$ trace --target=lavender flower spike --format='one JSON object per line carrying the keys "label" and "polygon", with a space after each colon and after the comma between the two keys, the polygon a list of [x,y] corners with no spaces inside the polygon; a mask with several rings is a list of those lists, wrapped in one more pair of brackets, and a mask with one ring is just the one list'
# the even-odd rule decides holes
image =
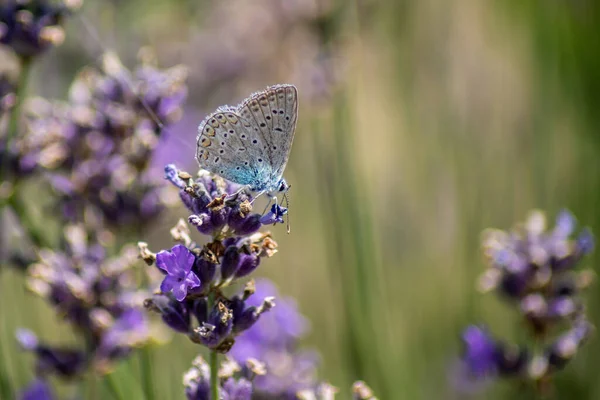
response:
{"label": "lavender flower spike", "polygon": [[156,259],[156,264],[159,268],[167,273],[167,275],[161,284],[160,288],[163,293],[172,292],[175,298],[180,302],[184,300],[187,294],[188,290],[200,286],[201,282],[194,272],[191,271],[195,258],[192,252],[182,245],[176,245],[169,251],[162,251],[157,254]]}

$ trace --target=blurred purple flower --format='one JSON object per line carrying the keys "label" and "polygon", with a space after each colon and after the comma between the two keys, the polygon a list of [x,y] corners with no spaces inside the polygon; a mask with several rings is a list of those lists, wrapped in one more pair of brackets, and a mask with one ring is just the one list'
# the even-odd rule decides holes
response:
{"label": "blurred purple flower", "polygon": [[77,2],[54,2],[47,0],[31,0],[27,1],[5,0],[0,5],[0,43],[10,46],[20,57],[35,57],[53,45],[61,44],[64,39],[63,20],[71,14],[73,6]]}
{"label": "blurred purple flower", "polygon": [[[547,230],[545,215],[540,211],[532,211],[525,222],[509,232],[498,230],[486,230],[483,236],[483,247],[489,267],[479,280],[479,289],[485,291],[496,290],[516,306],[526,322],[529,334],[538,345],[534,350],[501,342],[495,339],[484,329],[474,326],[468,327],[463,334],[464,352],[461,365],[456,369],[467,374],[456,379],[458,390],[469,390],[475,387],[473,383],[481,378],[518,376],[536,383],[536,389],[540,388],[539,382],[550,380],[553,374],[563,368],[575,355],[588,338],[594,327],[586,320],[584,304],[580,296],[581,291],[589,286],[595,274],[591,271],[575,271],[578,264],[593,248],[593,238],[589,230],[584,230],[573,240],[577,221],[570,212],[563,210],[558,215],[553,229]],[[564,332],[557,337],[557,331]]]}
{"label": "blurred purple flower", "polygon": [[68,378],[72,378],[82,373],[86,367],[87,361],[85,353],[79,350],[71,348],[53,347],[40,343],[34,333],[25,329],[19,329],[16,336],[19,343],[23,349],[34,352],[36,359],[36,374],[39,376],[44,376],[48,374],[53,374]]}
{"label": "blurred purple flower", "polygon": [[176,245],[169,251],[161,251],[156,256],[156,265],[167,274],[161,284],[161,291],[164,293],[172,292],[175,298],[179,301],[183,301],[187,294],[188,290],[200,286],[200,280],[191,269],[195,261],[194,255],[183,245]]}
{"label": "blurred purple flower", "polygon": [[124,310],[118,318],[114,322],[111,327],[107,329],[102,337],[97,351],[99,359],[110,361],[127,355],[133,348],[145,343],[149,336],[149,325],[143,312],[137,308],[130,308]]}
{"label": "blurred purple flower", "polygon": [[24,349],[34,352],[37,357],[36,372],[41,375],[52,374],[67,377],[78,375],[90,368],[103,373],[110,369],[114,363],[128,355],[133,348],[145,343],[150,335],[143,309],[139,306],[147,294],[139,289],[132,268],[138,261],[135,248],[124,248],[121,254],[108,258],[103,247],[87,234],[82,225],[70,225],[65,228],[64,251],[44,249],[39,250],[39,260],[28,268],[27,287],[47,300],[60,316],[69,322],[85,344],[82,348],[75,347],[61,348],[40,343],[32,332],[25,330],[17,331],[17,338]]}
{"label": "blurred purple flower", "polygon": [[[193,360],[191,369],[186,372],[183,379],[186,397],[189,400],[210,400],[210,369],[208,365],[202,357],[198,356]],[[253,389],[251,382],[243,376],[233,376],[242,369],[230,361],[228,361],[229,365],[227,369],[222,367],[219,373],[220,378],[220,387],[219,391],[221,399],[226,400],[252,400]]]}
{"label": "blurred purple flower", "polygon": [[20,394],[19,399],[22,400],[51,400],[55,399],[50,386],[44,379],[37,378],[26,387]]}
{"label": "blurred purple flower", "polygon": [[[523,226],[510,232],[495,230],[488,230],[484,233],[483,246],[484,252],[488,259],[489,267],[480,279],[479,287],[484,291],[496,289],[504,296],[519,303],[520,309],[533,330],[542,334],[553,326],[582,313],[584,308],[579,305],[578,293],[589,284],[590,271],[574,272],[576,267],[584,256],[593,250],[593,238],[589,230],[584,230],[574,239],[570,239],[575,231],[576,221],[570,212],[562,210],[557,217],[554,229],[546,231],[546,223],[544,214],[538,211],[532,212]],[[564,291],[565,287],[569,288],[568,292]]]}
{"label": "blurred purple flower", "polygon": [[[164,184],[159,173],[152,166],[151,161],[163,130],[181,117],[183,103],[187,94],[185,68],[178,66],[162,70],[145,61],[132,72],[127,71],[115,54],[107,53],[104,57],[101,71],[91,68],[84,68],[71,85],[68,104],[37,99],[28,106],[27,135],[37,138],[34,142],[40,149],[34,160],[48,171],[48,179],[60,197],[60,202],[67,220],[80,220],[85,212],[92,211],[102,216],[101,221],[112,225],[141,224],[147,223],[159,214],[168,202],[168,196],[164,195]],[[53,135],[35,135],[43,131]]]}
{"label": "blurred purple flower", "polygon": [[491,376],[496,374],[498,366],[497,357],[498,347],[496,341],[482,328],[475,326],[469,326],[464,332],[462,337],[465,347],[463,359],[471,374],[477,377]]}
{"label": "blurred purple flower", "polygon": [[294,399],[297,392],[314,387],[316,383],[316,371],[319,361],[318,355],[312,351],[298,350],[299,341],[308,331],[308,322],[305,317],[300,314],[294,300],[290,298],[280,297],[276,288],[271,282],[265,279],[260,279],[256,284],[255,296],[248,301],[248,305],[257,305],[255,299],[271,296],[277,298],[277,305],[267,314],[241,335],[237,339],[230,353],[232,357],[242,364],[252,358],[265,362],[267,372],[265,376],[260,376],[255,379],[255,389],[271,396]]}

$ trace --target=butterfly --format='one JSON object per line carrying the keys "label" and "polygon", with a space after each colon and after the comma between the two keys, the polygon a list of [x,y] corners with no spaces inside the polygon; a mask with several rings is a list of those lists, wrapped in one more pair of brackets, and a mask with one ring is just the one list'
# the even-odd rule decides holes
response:
{"label": "butterfly", "polygon": [[274,200],[274,192],[288,192],[289,186],[283,177],[294,137],[298,112],[298,98],[296,86],[289,84],[278,84],[251,95],[235,107],[222,106],[203,120],[198,129],[196,158],[201,168],[217,174],[230,181],[247,187],[254,192],[260,192],[255,198],[266,192]]}

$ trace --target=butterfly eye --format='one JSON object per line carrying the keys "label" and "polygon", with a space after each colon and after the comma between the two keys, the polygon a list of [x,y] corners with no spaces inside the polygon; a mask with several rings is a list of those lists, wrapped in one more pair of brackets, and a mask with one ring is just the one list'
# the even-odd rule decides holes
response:
{"label": "butterfly eye", "polygon": [[283,180],[280,182],[279,191],[282,192],[283,192],[287,190],[288,186],[285,180]]}

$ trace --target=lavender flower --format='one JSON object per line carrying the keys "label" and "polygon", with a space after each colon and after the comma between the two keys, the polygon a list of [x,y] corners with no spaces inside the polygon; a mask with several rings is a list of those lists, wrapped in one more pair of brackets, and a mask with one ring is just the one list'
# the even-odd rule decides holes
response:
{"label": "lavender flower", "polygon": [[[253,393],[252,380],[256,373],[261,371],[256,368],[247,376],[240,372],[242,369],[238,364],[231,360],[227,360],[222,365],[219,371],[220,398],[224,400],[251,400]],[[187,400],[206,400],[210,399],[210,369],[208,365],[200,355],[192,363],[192,368],[185,373],[183,380]]]}
{"label": "lavender flower", "polygon": [[[327,383],[322,383],[312,389],[303,390],[298,393],[296,398],[300,400],[334,400],[335,396],[338,391],[338,389]],[[378,400],[371,389],[364,381],[356,381],[352,387],[352,399],[357,400]]]}
{"label": "lavender flower", "polygon": [[[591,283],[593,274],[590,270],[576,271],[577,266],[585,255],[593,250],[593,238],[588,230],[584,229],[575,239],[571,238],[575,230],[575,218],[567,211],[562,211],[557,217],[555,227],[547,232],[544,213],[533,211],[525,223],[512,231],[488,230],[483,234],[483,247],[489,266],[479,281],[479,287],[483,292],[495,290],[519,310],[533,339],[539,344],[535,350],[504,343],[494,339],[485,329],[472,325],[463,332],[464,351],[462,361],[462,367],[470,377],[478,379],[517,376],[536,382],[539,390],[541,381],[548,382],[554,373],[563,368],[574,356],[590,335],[594,327],[586,320],[585,309],[579,293]],[[557,336],[557,331],[568,330]]]}
{"label": "lavender flower", "polygon": [[19,397],[20,400],[51,400],[55,399],[50,386],[45,380],[41,379],[35,379],[29,386],[22,391]]}
{"label": "lavender flower", "polygon": [[72,325],[80,340],[79,344],[66,347],[41,343],[33,333],[27,330],[18,330],[17,338],[23,349],[33,352],[36,356],[36,375],[41,378],[52,375],[68,378],[78,377],[89,369],[102,373],[108,372],[117,361],[127,356],[133,349],[145,343],[149,338],[149,328],[144,314],[139,306],[146,294],[138,289],[134,273],[131,267],[137,262],[137,252],[132,248],[124,248],[120,255],[110,258],[106,256],[104,248],[87,235],[82,224],[65,227],[64,251],[44,249],[39,251],[39,261],[28,268],[27,287],[46,299],[56,310],[58,314]]}
{"label": "lavender flower", "polygon": [[[285,398],[294,399],[297,393],[303,390],[313,388],[317,385],[316,372],[319,360],[318,355],[311,351],[298,349],[299,340],[308,333],[308,321],[298,312],[297,307],[293,299],[280,297],[276,288],[271,282],[264,278],[256,282],[256,298],[271,296],[277,298],[277,307],[260,319],[255,325],[239,336],[230,354],[236,360],[241,363],[249,359],[259,359],[265,363],[268,373],[255,379],[255,389],[265,397],[272,398]],[[253,298],[248,301],[253,304]]]}
{"label": "lavender flower", "polygon": [[66,378],[72,378],[80,374],[85,370],[86,364],[86,356],[85,352],[74,348],[60,347],[55,347],[40,343],[34,333],[25,329],[19,329],[16,335],[18,342],[24,350],[32,351],[36,356],[36,374],[43,377],[49,374],[57,375]]}
{"label": "lavender flower", "polygon": [[28,0],[24,1],[12,0],[5,0],[0,5],[0,43],[10,46],[20,57],[29,58],[37,56],[53,45],[61,44],[64,39],[64,31],[62,27],[64,20],[82,2],[66,0],[60,3],[54,3],[48,0]]}
{"label": "lavender flower", "polygon": [[[171,249],[161,251],[157,254],[151,253],[144,242],[139,244],[141,257],[150,265],[155,264],[165,276],[160,287],[162,293],[146,300],[145,304],[148,309],[160,313],[165,323],[176,331],[186,333],[192,341],[225,353],[231,348],[237,336],[253,326],[265,311],[269,311],[274,305],[273,298],[267,297],[250,305],[248,301],[254,293],[254,286],[250,283],[240,295],[228,297],[221,291],[237,280],[251,274],[259,265],[262,258],[272,256],[276,251],[277,244],[272,240],[269,233],[257,233],[262,225],[260,214],[252,214],[251,197],[235,185],[204,171],[199,172],[198,179],[193,180],[190,174],[178,170],[174,165],[168,165],[165,169],[166,178],[179,189],[181,200],[192,214],[188,219],[189,225],[182,220],[171,230],[171,236],[179,243]],[[213,241],[201,246],[191,239],[190,225],[196,228],[198,232],[210,236]],[[281,216],[287,210],[277,206],[273,211],[279,214],[279,220],[268,219],[268,223],[281,222]]]}
{"label": "lavender flower", "polygon": [[592,272],[588,270],[577,272],[575,268],[584,256],[593,250],[593,240],[590,231],[585,229],[574,239],[570,239],[575,227],[575,219],[566,209],[557,216],[555,229],[546,232],[545,216],[539,211],[532,212],[525,224],[509,233],[497,230],[488,230],[484,232],[483,243],[484,253],[488,259],[489,267],[479,281],[480,290],[487,291],[495,289],[506,298],[517,303],[528,324],[536,335],[543,335],[558,324],[581,316],[584,311],[578,295],[591,281]]}
{"label": "lavender flower", "polygon": [[480,327],[474,326],[470,326],[463,333],[464,350],[463,361],[471,377],[476,378],[488,378],[492,377],[517,375],[523,373],[529,359],[529,355],[527,350],[506,345],[492,338],[487,331]]}
{"label": "lavender flower", "polygon": [[188,290],[200,286],[200,279],[190,270],[195,262],[195,256],[184,245],[176,245],[169,251],[161,251],[156,256],[156,265],[167,274],[161,285],[161,291],[164,293],[172,292],[175,298],[180,302],[184,300],[187,294]]}
{"label": "lavender flower", "polygon": [[71,86],[68,104],[52,103],[38,99],[28,105],[28,135],[46,131],[52,135],[37,135],[37,143],[41,150],[37,159],[38,163],[49,171],[49,180],[59,196],[67,220],[73,221],[80,220],[83,214],[90,211],[101,216],[101,221],[113,225],[142,224],[152,219],[163,209],[168,196],[164,195],[160,174],[151,169],[152,154],[157,147],[162,128],[177,120],[181,114],[181,106],[187,94],[185,85],[186,71],[181,65],[161,71],[146,60],[133,73],[129,73],[114,54],[109,53],[104,56],[102,72],[88,67],[80,73]]}

